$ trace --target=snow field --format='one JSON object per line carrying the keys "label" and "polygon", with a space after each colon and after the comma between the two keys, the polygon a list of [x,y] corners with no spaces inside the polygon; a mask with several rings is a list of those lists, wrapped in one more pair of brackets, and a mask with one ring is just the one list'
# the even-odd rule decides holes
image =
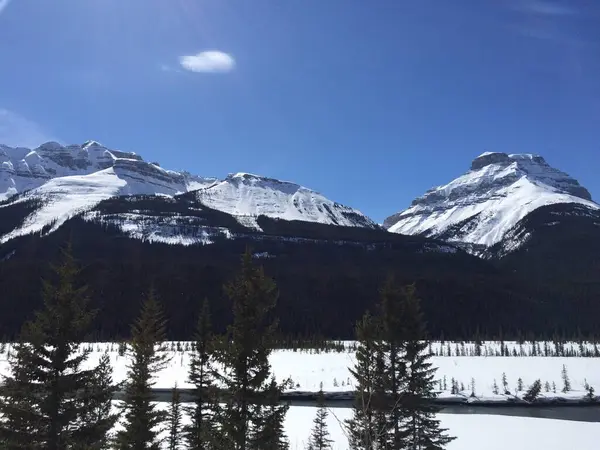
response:
{"label": "snow field", "polygon": [[[571,398],[582,398],[586,393],[583,386],[586,382],[596,389],[596,395],[600,394],[600,358],[566,357],[539,357],[525,356],[521,357],[479,356],[432,356],[432,363],[437,368],[436,379],[441,380],[446,377],[446,390],[440,393],[445,398],[470,396],[471,384],[474,379],[476,396],[481,399],[507,400],[507,395],[493,395],[494,379],[502,392],[502,373],[506,374],[509,390],[514,396],[518,379],[522,379],[525,391],[535,380],[540,379],[542,383],[556,384],[557,393],[541,391],[543,396]],[[319,391],[321,384],[324,391],[331,392],[353,391],[354,387],[349,369],[354,363],[353,342],[346,342],[344,352],[330,352],[275,350],[269,358],[274,373],[279,382],[291,377],[295,391]],[[172,388],[176,383],[181,388],[191,387],[187,380],[190,351],[169,351],[171,358],[168,368],[157,374],[155,388]],[[127,356],[119,356],[117,343],[83,344],[83,348],[93,348],[87,364],[94,366],[104,352],[108,352],[113,366],[113,377],[116,382],[126,378]],[[572,388],[571,392],[564,394],[560,392],[563,386],[561,375],[563,364],[567,368]],[[6,374],[8,370],[7,355],[9,344],[0,355],[0,374]],[[450,393],[452,378],[465,386],[465,391],[456,396]],[[432,342],[432,351],[439,352],[447,346]],[[509,352],[520,347],[514,342],[506,342]],[[569,343],[565,349],[575,351],[579,348],[579,344]],[[483,343],[490,350],[499,347],[499,343]],[[523,345],[523,352],[529,355],[532,345]],[[474,344],[465,344],[466,352],[472,351]],[[184,350],[188,343],[180,341],[179,346]],[[165,347],[176,347],[177,343],[168,342]],[[593,344],[587,344],[585,348],[591,349]],[[525,393],[519,392],[518,397]]]}

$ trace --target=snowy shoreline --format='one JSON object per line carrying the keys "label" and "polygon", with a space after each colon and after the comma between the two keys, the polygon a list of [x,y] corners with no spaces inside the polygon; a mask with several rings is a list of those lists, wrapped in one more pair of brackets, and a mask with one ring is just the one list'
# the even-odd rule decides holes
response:
{"label": "snowy shoreline", "polygon": [[[574,356],[541,356],[546,346],[554,353],[554,343],[539,343],[496,342],[490,341],[482,343],[482,356],[473,356],[475,343],[431,342],[432,362],[437,369],[436,383],[439,394],[437,401],[439,405],[503,407],[511,406],[536,407],[586,406],[594,403],[587,397],[586,384],[595,388],[596,394],[593,398],[599,402],[600,384],[600,357],[578,357],[582,350],[594,353],[595,343],[564,343],[566,353]],[[330,399],[349,402],[353,397],[354,383],[349,369],[354,363],[354,341],[340,342],[340,351],[309,349],[275,349],[269,359],[274,374],[279,381],[292,380],[292,387],[286,391],[287,398],[294,396],[296,401],[305,401],[315,395],[321,387]],[[170,357],[169,367],[157,373],[155,388],[169,390],[176,384],[182,389],[192,388],[187,379],[190,355],[191,342],[167,342],[162,345]],[[83,344],[80,349],[91,352],[86,365],[95,366],[102,355],[108,353],[113,369],[113,376],[115,383],[125,379],[128,357],[119,351],[120,344],[116,342]],[[535,402],[530,404],[521,399],[527,390],[539,378],[544,387]],[[7,374],[9,369],[7,358],[12,344],[0,345],[0,375]],[[561,372],[564,367],[568,369],[571,387],[568,392],[562,392]],[[510,353],[514,351],[524,356],[496,356],[501,345]],[[533,356],[533,345],[541,348],[542,352],[536,350],[538,356]],[[460,388],[452,394],[453,380]],[[503,375],[506,379],[506,387],[502,383]]]}

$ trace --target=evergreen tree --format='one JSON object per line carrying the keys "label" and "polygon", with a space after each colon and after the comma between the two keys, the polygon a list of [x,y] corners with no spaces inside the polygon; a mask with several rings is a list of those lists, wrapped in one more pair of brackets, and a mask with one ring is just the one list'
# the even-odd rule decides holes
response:
{"label": "evergreen tree", "polygon": [[289,444],[284,429],[284,422],[289,406],[280,404],[279,400],[281,395],[282,387],[272,377],[270,382],[264,393],[264,400],[261,408],[257,409],[256,414],[255,425],[251,431],[249,442],[249,448],[253,450],[289,450]]}
{"label": "evergreen tree", "polygon": [[499,393],[499,388],[497,384],[496,379],[494,379],[493,386],[493,393],[496,395],[500,394]]}
{"label": "evergreen tree", "polygon": [[544,389],[546,393],[550,392],[551,387],[549,382],[547,380],[544,385]]}
{"label": "evergreen tree", "polygon": [[382,409],[382,399],[378,397],[376,387],[382,374],[377,371],[377,359],[376,355],[380,347],[377,340],[379,333],[375,319],[367,312],[356,326],[356,337],[358,344],[355,355],[355,365],[350,371],[355,380],[355,398],[352,418],[346,421],[346,427],[350,443],[350,447],[354,450],[374,450],[377,438],[385,432],[386,425],[384,420],[376,420],[376,412]]}
{"label": "evergreen tree", "polygon": [[[228,450],[245,450],[253,448],[252,438],[274,430],[273,424],[279,420],[279,416],[285,415],[284,409],[275,407],[282,390],[282,385],[275,388],[269,380],[271,370],[268,359],[272,349],[277,322],[272,318],[272,311],[275,306],[278,295],[274,282],[264,274],[263,268],[254,266],[251,253],[248,249],[242,259],[242,267],[236,278],[225,286],[225,292],[232,302],[233,314],[233,323],[228,327],[225,339],[215,348],[215,362],[221,365],[223,372],[218,374],[217,381],[223,386],[225,398],[223,400],[224,406],[219,410],[216,420],[223,443]],[[269,398],[268,405],[256,400]]]}
{"label": "evergreen tree", "polygon": [[[378,382],[377,397],[387,399],[383,413],[387,420],[387,427],[380,427],[379,448],[401,448],[404,444],[401,428],[402,415],[400,406],[400,402],[404,395],[407,374],[405,357],[406,351],[407,332],[404,322],[406,306],[406,289],[411,289],[398,286],[392,276],[389,276],[380,291],[380,338],[378,351],[380,351],[377,371],[378,375]],[[433,377],[431,387],[433,391]],[[425,346],[422,351],[431,354],[425,351]]]}
{"label": "evergreen tree", "polygon": [[85,338],[95,314],[89,309],[86,288],[77,286],[77,279],[80,271],[73,257],[70,246],[63,252],[61,264],[53,267],[53,279],[43,281],[44,308],[35,314],[35,318],[24,326],[18,343],[14,346],[9,359],[11,374],[3,379],[2,394],[0,398],[0,440],[2,448],[11,449],[101,449],[105,447],[109,432],[117,418],[104,408],[114,389],[111,384],[110,367],[105,359],[95,368],[84,370],[82,366],[89,356],[89,351],[80,351],[79,347]]}
{"label": "evergreen tree", "polygon": [[541,380],[538,379],[532,384],[526,393],[523,397],[524,400],[528,402],[532,402],[536,400],[540,393],[542,387]]}
{"label": "evergreen tree", "polygon": [[171,402],[168,414],[168,423],[169,427],[168,446],[168,450],[178,450],[181,444],[182,416],[182,409],[180,392],[176,384],[172,391],[172,395]]}
{"label": "evergreen tree", "polygon": [[167,367],[169,357],[163,352],[157,351],[157,346],[165,340],[165,329],[166,323],[163,317],[162,309],[157,300],[152,289],[143,304],[139,317],[132,326],[132,336],[129,353],[130,361],[127,372],[127,378],[124,384],[124,397],[122,408],[124,415],[123,429],[117,434],[117,445],[120,450],[156,450],[160,448],[159,434],[165,418],[165,412],[158,410],[154,402],[152,390],[157,372]]}
{"label": "evergreen tree", "polygon": [[426,333],[419,300],[416,295],[415,286],[406,286],[404,294],[403,323],[406,334],[406,348],[404,357],[407,382],[404,391],[401,402],[402,412],[404,416],[401,429],[404,440],[404,447],[391,447],[395,449],[406,448],[436,450],[445,448],[454,438],[447,435],[445,429],[440,428],[440,421],[436,418],[439,408],[434,405],[432,401],[436,396],[433,387],[433,382],[435,371],[430,360],[430,356],[424,351],[426,347],[425,338]]}
{"label": "evergreen tree", "polygon": [[591,401],[595,400],[595,391],[594,387],[588,384],[587,385],[587,380],[586,382],[586,386],[585,388],[587,392],[586,397],[585,395],[586,399],[587,399]]}
{"label": "evergreen tree", "polygon": [[118,387],[113,383],[112,372],[112,367],[110,361],[110,357],[105,353],[100,359],[98,365],[94,371],[93,376],[93,382],[84,388],[83,402],[86,407],[85,412],[81,420],[82,424],[97,423],[101,425],[96,428],[90,428],[88,432],[94,444],[87,444],[86,448],[100,450],[109,449],[112,437],[109,432],[116,422],[119,415],[112,412],[112,404],[113,396]]}
{"label": "evergreen tree", "polygon": [[453,377],[451,380],[451,394],[453,394],[455,395],[459,393],[459,388],[458,383]]}
{"label": "evergreen tree", "polygon": [[476,385],[474,377],[473,379],[472,377],[470,386],[471,388],[471,397],[476,397]]}
{"label": "evergreen tree", "polygon": [[524,384],[522,378],[519,377],[517,383],[517,391],[519,392],[523,391],[524,387]]}
{"label": "evergreen tree", "polygon": [[331,450],[331,445],[333,442],[330,438],[326,423],[328,415],[324,400],[324,395],[322,390],[320,390],[317,399],[317,414],[313,423],[314,423],[311,435],[309,439],[308,450]]}
{"label": "evergreen tree", "polygon": [[185,428],[185,439],[190,450],[208,450],[216,447],[219,439],[215,427],[215,416],[218,410],[218,396],[215,384],[213,362],[214,338],[212,331],[208,300],[206,298],[203,303],[198,321],[190,362],[188,377],[189,382],[195,387],[193,406],[186,409],[191,419],[191,423]]}
{"label": "evergreen tree", "polygon": [[571,389],[571,385],[567,370],[566,365],[563,365],[561,373],[561,377],[563,381],[563,387],[562,392],[565,393],[569,392]]}

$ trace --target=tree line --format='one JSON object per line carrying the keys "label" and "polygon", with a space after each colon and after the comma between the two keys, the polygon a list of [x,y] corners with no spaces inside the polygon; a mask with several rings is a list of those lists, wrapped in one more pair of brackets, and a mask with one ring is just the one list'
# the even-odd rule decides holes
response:
{"label": "tree line", "polygon": [[[167,324],[158,296],[150,289],[131,328],[131,339],[123,349],[129,356],[126,378],[122,383],[114,383],[109,356],[105,353],[95,367],[85,368],[92,349],[81,349],[97,312],[91,307],[86,287],[79,284],[80,269],[68,247],[60,264],[53,266],[53,278],[44,281],[44,306],[22,328],[19,338],[9,354],[10,374],[3,377],[0,387],[0,448],[9,450],[26,449],[64,450],[69,449],[124,449],[280,450],[289,449],[289,442],[284,430],[284,422],[289,406],[280,400],[290,381],[277,382],[267,359],[277,340],[277,320],[274,311],[278,296],[276,285],[255,262],[250,251],[246,250],[236,276],[224,285],[224,290],[232,305],[232,320],[224,334],[214,333],[209,302],[205,299],[198,315],[188,379],[193,388],[193,402],[182,404],[178,386],[173,387],[171,404],[167,410],[158,408],[153,393],[157,373],[169,365],[169,354],[160,350],[166,335]],[[434,369],[429,361],[423,317],[414,286],[399,286],[390,278],[381,289],[378,307],[374,314],[366,313],[356,326],[357,359],[352,371],[357,387],[352,418],[342,425],[352,450],[443,449],[451,439],[435,417],[437,410],[431,401],[435,396]],[[317,414],[307,444],[309,450],[331,449],[332,442],[327,426],[328,413],[320,389]],[[123,401],[113,402],[116,391],[122,393]]]}

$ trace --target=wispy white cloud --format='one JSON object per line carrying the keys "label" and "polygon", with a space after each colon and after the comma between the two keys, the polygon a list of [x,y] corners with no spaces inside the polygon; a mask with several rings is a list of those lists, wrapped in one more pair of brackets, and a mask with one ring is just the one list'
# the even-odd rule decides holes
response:
{"label": "wispy white cloud", "polygon": [[565,0],[561,1],[539,0],[514,0],[510,8],[519,13],[518,19],[509,26],[522,36],[538,40],[570,45],[585,45],[587,42],[577,30],[576,25],[584,14],[582,10]]}
{"label": "wispy white cloud", "polygon": [[528,13],[543,16],[565,16],[576,15],[580,12],[575,8],[564,3],[560,3],[543,0],[526,0],[519,3],[516,9]]}
{"label": "wispy white cloud", "polygon": [[0,0],[0,15],[3,11],[8,5],[10,1],[11,0]]}
{"label": "wispy white cloud", "polygon": [[235,60],[231,55],[220,51],[205,51],[192,55],[182,56],[179,58],[179,62],[182,68],[191,72],[204,73],[224,73],[229,72],[235,68]]}
{"label": "wispy white cloud", "polygon": [[0,108],[0,144],[4,144],[13,147],[20,146],[32,148],[36,147],[45,142],[56,140],[49,135],[36,123],[27,119],[16,113],[9,110]]}

